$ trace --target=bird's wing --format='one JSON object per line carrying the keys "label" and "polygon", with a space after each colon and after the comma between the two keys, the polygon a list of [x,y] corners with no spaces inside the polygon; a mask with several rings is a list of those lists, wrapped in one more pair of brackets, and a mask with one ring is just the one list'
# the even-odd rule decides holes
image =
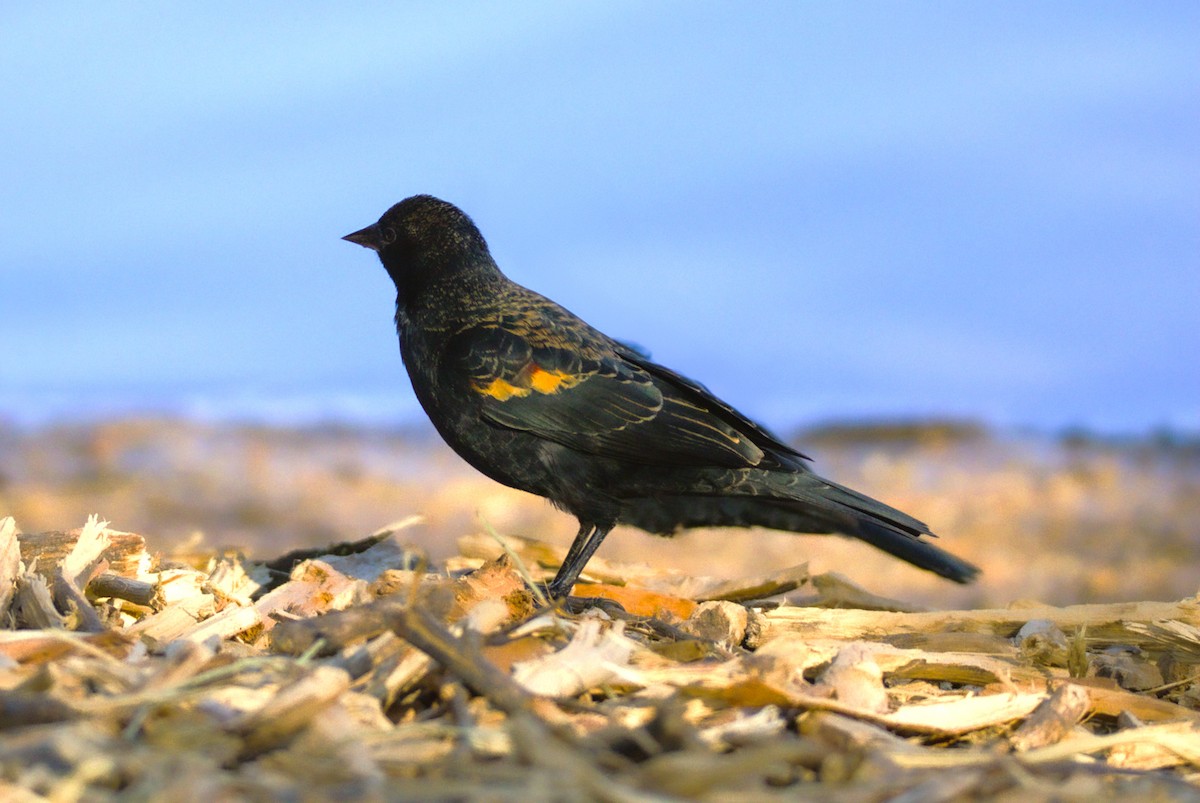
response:
{"label": "bird's wing", "polygon": [[668,368],[652,361],[644,350],[618,342],[617,349],[620,356],[655,377],[662,384],[668,384],[677,392],[691,399],[694,404],[707,410],[750,438],[759,446],[776,458],[792,466],[793,460],[812,460],[808,456],[788,444],[765,427],[749,418],[735,408],[718,398],[702,384]]}
{"label": "bird's wing", "polygon": [[499,324],[473,327],[452,338],[445,356],[451,371],[468,377],[469,390],[477,395],[482,417],[493,424],[524,431],[582,452],[654,465],[693,465],[697,462],[726,467],[757,466],[764,453],[748,436],[673,386],[624,358],[606,341],[573,327],[553,329]]}

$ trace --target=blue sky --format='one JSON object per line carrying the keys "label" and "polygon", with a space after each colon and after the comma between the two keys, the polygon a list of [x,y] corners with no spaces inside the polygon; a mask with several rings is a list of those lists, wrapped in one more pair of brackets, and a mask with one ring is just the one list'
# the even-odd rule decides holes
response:
{"label": "blue sky", "polygon": [[372,255],[339,239],[405,196],[425,191],[457,203],[477,220],[505,272],[685,373],[777,428],[831,418],[950,414],[1046,428],[1077,424],[1115,430],[1200,426],[1200,5],[1193,3],[514,3],[455,2],[418,4],[37,4],[0,10],[0,176],[0,417],[26,419],[164,409],[199,415],[403,421],[417,414],[391,330],[392,287]]}

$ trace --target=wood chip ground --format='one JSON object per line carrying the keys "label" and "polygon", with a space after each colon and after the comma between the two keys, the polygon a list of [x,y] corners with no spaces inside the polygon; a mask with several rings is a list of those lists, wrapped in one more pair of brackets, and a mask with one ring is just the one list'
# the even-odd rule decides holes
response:
{"label": "wood chip ground", "polygon": [[551,575],[562,555],[555,547],[522,538],[465,537],[456,558],[434,567],[401,546],[403,532],[384,531],[362,541],[255,562],[231,553],[173,563],[147,554],[140,535],[115,531],[95,518],[73,532],[23,534],[5,518],[0,533],[0,800],[577,800],[856,801],[1200,799],[1200,600],[1055,607],[1024,605],[992,610],[926,611],[878,597],[833,574],[810,577],[803,565],[732,583],[594,561],[570,600],[551,607],[532,589]]}

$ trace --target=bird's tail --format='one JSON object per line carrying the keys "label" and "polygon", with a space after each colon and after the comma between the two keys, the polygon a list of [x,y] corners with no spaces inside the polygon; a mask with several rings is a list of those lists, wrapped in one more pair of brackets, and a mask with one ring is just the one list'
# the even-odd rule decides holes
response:
{"label": "bird's tail", "polygon": [[[870,497],[810,473],[787,475],[783,482],[771,482],[776,478],[768,473],[768,485],[782,491],[782,495],[758,501],[785,512],[785,524],[807,525],[809,519],[825,520],[833,531],[856,537],[912,564],[959,583],[969,583],[979,574],[979,568],[922,539],[936,537],[925,523],[899,510]],[[796,521],[786,522],[787,508],[795,510]],[[789,530],[804,531],[788,525]]]}
{"label": "bird's tail", "polygon": [[621,521],[666,535],[683,527],[710,526],[758,526],[800,533],[838,533],[857,538],[923,569],[959,583],[970,583],[979,572],[978,568],[924,539],[936,537],[923,522],[884,503],[808,472],[788,472],[752,471],[740,474],[736,481],[724,485],[733,495],[691,495],[630,501]]}
{"label": "bird's tail", "polygon": [[919,537],[902,533],[867,518],[859,521],[858,529],[852,534],[865,541],[920,568],[930,571],[955,582],[964,584],[972,582],[981,571],[978,567]]}

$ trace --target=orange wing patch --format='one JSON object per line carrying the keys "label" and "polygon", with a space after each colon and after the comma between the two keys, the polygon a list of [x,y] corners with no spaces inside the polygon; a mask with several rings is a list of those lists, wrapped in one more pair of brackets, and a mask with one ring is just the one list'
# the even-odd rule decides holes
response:
{"label": "orange wing patch", "polygon": [[533,391],[544,394],[553,394],[563,389],[572,387],[581,381],[580,377],[557,371],[549,371],[533,364],[531,370],[523,371],[517,378],[518,385],[498,377],[486,385],[476,384],[474,389],[501,402],[514,397],[526,397]]}

